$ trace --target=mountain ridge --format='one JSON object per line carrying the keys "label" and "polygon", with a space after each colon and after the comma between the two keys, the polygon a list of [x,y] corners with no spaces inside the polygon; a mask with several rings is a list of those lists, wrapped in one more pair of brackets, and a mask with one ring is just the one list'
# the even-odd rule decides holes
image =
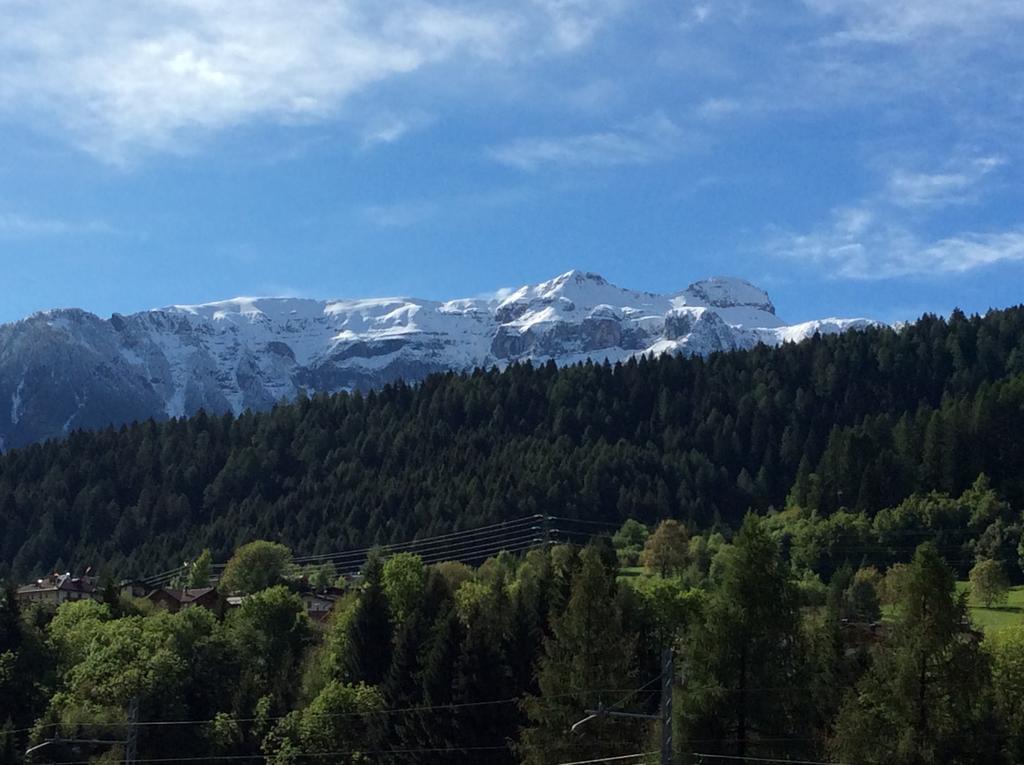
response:
{"label": "mountain ridge", "polygon": [[305,392],[371,389],[401,379],[414,383],[433,373],[505,365],[517,361],[574,363],[588,359],[615,362],[646,353],[680,353],[695,355],[799,340],[817,333],[834,333],[876,324],[868,319],[824,319],[789,326],[779,318],[766,291],[735,277],[711,277],[669,295],[620,288],[596,273],[573,270],[546,281],[495,296],[438,301],[404,297],[317,300],[308,298],[242,297],[196,305],[174,305],[105,319],[78,308],[43,310],[20,321],[0,326],[0,449],[20,446],[73,431],[142,419],[188,416],[202,409],[211,412],[261,410]]}

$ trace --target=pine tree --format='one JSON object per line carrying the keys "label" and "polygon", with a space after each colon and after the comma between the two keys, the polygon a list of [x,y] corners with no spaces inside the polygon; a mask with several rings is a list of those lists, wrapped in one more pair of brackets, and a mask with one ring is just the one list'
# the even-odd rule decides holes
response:
{"label": "pine tree", "polygon": [[355,611],[348,625],[346,665],[349,682],[378,685],[385,679],[391,665],[393,630],[389,607],[382,583],[383,565],[379,556],[372,553],[363,570],[363,581]]}
{"label": "pine tree", "polygon": [[749,514],[730,548],[724,548],[718,557],[716,582],[707,604],[702,625],[695,627],[686,643],[685,670],[690,682],[682,717],[688,737],[715,742],[707,744],[711,751],[738,756],[792,756],[800,752],[791,744],[776,741],[798,738],[810,718],[805,697],[794,692],[764,693],[763,688],[791,689],[806,686],[810,670],[809,657],[801,629],[799,593],[773,539],[757,517]]}
{"label": "pine tree", "polygon": [[188,572],[187,586],[190,588],[202,588],[210,586],[210,580],[212,569],[212,554],[209,548],[205,548],[191,565]]}
{"label": "pine tree", "polygon": [[417,739],[423,742],[422,748],[433,749],[446,753],[460,745],[458,721],[454,710],[443,706],[452,703],[454,693],[452,681],[462,649],[465,631],[453,605],[449,605],[440,613],[431,630],[429,642],[424,645],[424,654],[421,660],[422,670],[420,677],[425,711],[411,714],[408,724],[415,726]]}
{"label": "pine tree", "polygon": [[919,547],[907,571],[898,595],[896,620],[876,652],[874,663],[841,708],[831,748],[836,759],[868,765],[930,765],[935,762],[951,765],[996,761],[997,742],[993,739],[983,703],[990,685],[989,664],[979,645],[979,637],[968,626],[964,596],[956,596],[953,574],[930,542]]}
{"label": "pine tree", "polygon": [[514,698],[514,684],[500,640],[496,641],[491,625],[487,623],[482,612],[466,626],[466,632],[452,678],[452,701],[458,705],[466,704],[456,712],[456,734],[464,754],[453,761],[471,765],[484,759],[488,762],[511,764],[514,760],[511,746],[520,724]]}
{"label": "pine tree", "polygon": [[539,696],[529,696],[523,705],[531,723],[522,731],[520,753],[528,765],[547,763],[553,758],[572,759],[607,756],[629,750],[629,745],[639,745],[641,738],[640,725],[600,719],[588,723],[585,733],[575,740],[567,739],[565,731],[584,715],[583,710],[619,699],[615,689],[628,689],[635,680],[630,674],[637,638],[624,623],[622,611],[617,599],[615,572],[606,568],[597,549],[589,546],[581,553],[579,569],[572,578],[570,597],[563,611],[553,616],[552,636],[546,640],[538,668]]}

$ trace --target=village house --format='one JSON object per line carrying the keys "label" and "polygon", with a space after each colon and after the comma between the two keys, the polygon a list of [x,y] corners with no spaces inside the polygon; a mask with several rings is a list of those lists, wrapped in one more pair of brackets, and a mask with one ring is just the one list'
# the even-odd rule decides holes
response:
{"label": "village house", "polygon": [[330,614],[335,604],[340,596],[340,591],[334,591],[332,587],[332,591],[325,591],[317,592],[309,591],[301,592],[300,595],[306,607],[307,613],[310,619],[319,622],[325,622]]}
{"label": "village house", "polygon": [[223,600],[215,587],[203,587],[201,588],[188,588],[182,589],[160,588],[152,592],[147,596],[148,600],[172,613],[195,606],[203,607],[215,612],[221,612],[224,605]]}
{"label": "village house", "polygon": [[27,605],[39,603],[59,605],[65,602],[89,599],[99,600],[99,595],[95,577],[84,575],[80,577],[73,577],[70,573],[60,574],[54,573],[35,582],[17,587],[16,595],[18,602],[23,605]]}

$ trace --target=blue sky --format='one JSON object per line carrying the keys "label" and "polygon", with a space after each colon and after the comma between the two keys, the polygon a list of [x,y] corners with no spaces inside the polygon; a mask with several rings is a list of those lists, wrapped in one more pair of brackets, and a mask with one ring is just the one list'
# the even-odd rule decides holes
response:
{"label": "blue sky", "polygon": [[1024,4],[1017,0],[674,0],[287,0],[154,0],[114,6],[101,0],[0,1],[0,322],[56,306],[79,306],[103,315],[243,295],[464,297],[542,280],[574,267],[599,272],[619,285],[670,293],[711,274],[741,275],[770,291],[782,317],[796,321],[835,314],[906,320],[926,311],[982,310],[1024,302]]}

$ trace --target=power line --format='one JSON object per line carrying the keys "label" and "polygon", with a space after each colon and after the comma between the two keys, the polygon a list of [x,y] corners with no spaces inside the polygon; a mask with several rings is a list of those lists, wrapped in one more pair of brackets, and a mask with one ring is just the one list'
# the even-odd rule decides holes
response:
{"label": "power line", "polygon": [[600,758],[562,763],[557,765],[591,765],[646,757],[658,754],[658,752],[646,752],[640,753],[625,755]]}
{"label": "power line", "polygon": [[[502,745],[486,746],[451,747],[368,750],[361,749],[342,751],[312,752],[308,753],[289,752],[287,756],[297,758],[314,758],[337,757],[356,755],[367,755],[381,757],[411,754],[432,754],[498,751],[509,750],[508,743]],[[261,754],[239,755],[216,755],[210,754],[201,756],[154,758],[136,758],[132,763],[165,763],[250,760],[265,760],[267,756]],[[63,762],[62,765],[91,765],[92,761],[81,761]],[[126,759],[105,761],[109,763],[119,765],[131,765]]]}
{"label": "power line", "polygon": [[786,759],[749,756],[728,755],[694,752],[689,752],[691,756],[704,758],[773,763],[787,763],[790,765],[844,765],[843,763],[809,760]]}
{"label": "power line", "polygon": [[375,550],[385,553],[393,551],[397,551],[434,546],[448,542],[455,543],[464,539],[468,539],[488,534],[510,532],[524,529],[518,528],[532,523],[534,526],[542,520],[542,516],[529,516],[529,517],[513,520],[469,530],[385,545],[361,548],[349,551],[344,551],[307,556],[298,556],[294,560],[299,563],[311,563],[320,560],[342,557],[349,557],[366,554]]}
{"label": "power line", "polygon": [[[140,727],[170,727],[192,725],[208,725],[219,721],[239,723],[266,722],[275,722],[286,719],[288,715],[256,717],[228,717],[224,716],[208,719],[143,721],[132,723],[127,721],[117,722],[92,721],[80,719],[41,724],[38,728],[51,728],[63,725],[72,726],[111,728],[123,727],[130,724]],[[475,702],[456,703],[367,710],[355,712],[323,713],[316,716],[325,719],[382,716],[427,712],[453,711],[458,709],[515,704],[522,702],[525,697],[509,697],[503,699]],[[572,698],[585,694],[619,693],[626,691],[631,694],[643,691],[643,687],[635,689],[610,688],[583,690],[538,698],[542,701],[550,701],[562,698]],[[10,732],[11,733],[35,731],[35,727],[19,729]]]}
{"label": "power line", "polygon": [[[518,703],[521,699],[516,696],[504,699],[478,702],[372,710],[353,712],[331,713],[318,714],[317,718],[335,718],[366,717],[429,711],[452,710],[464,708],[503,705]],[[288,715],[260,717],[222,717],[199,720],[172,720],[142,721],[133,724],[139,727],[169,727],[189,725],[206,725],[221,721],[238,723],[265,722],[276,722],[286,719]],[[129,722],[110,722],[77,720],[47,723],[40,727],[57,727],[62,725],[96,727],[123,727],[129,725]]]}
{"label": "power line", "polygon": [[[379,551],[384,554],[408,551],[427,554],[446,548],[456,549],[467,543],[493,542],[505,537],[511,537],[530,532],[539,532],[543,530],[540,524],[546,516],[537,514],[531,516],[499,522],[481,527],[396,543],[321,554],[295,557],[292,561],[297,564],[331,563],[342,564],[364,560],[372,551]],[[157,584],[168,581],[187,570],[188,566],[183,566],[139,579],[145,583]],[[222,570],[225,564],[214,564],[213,570]]]}

